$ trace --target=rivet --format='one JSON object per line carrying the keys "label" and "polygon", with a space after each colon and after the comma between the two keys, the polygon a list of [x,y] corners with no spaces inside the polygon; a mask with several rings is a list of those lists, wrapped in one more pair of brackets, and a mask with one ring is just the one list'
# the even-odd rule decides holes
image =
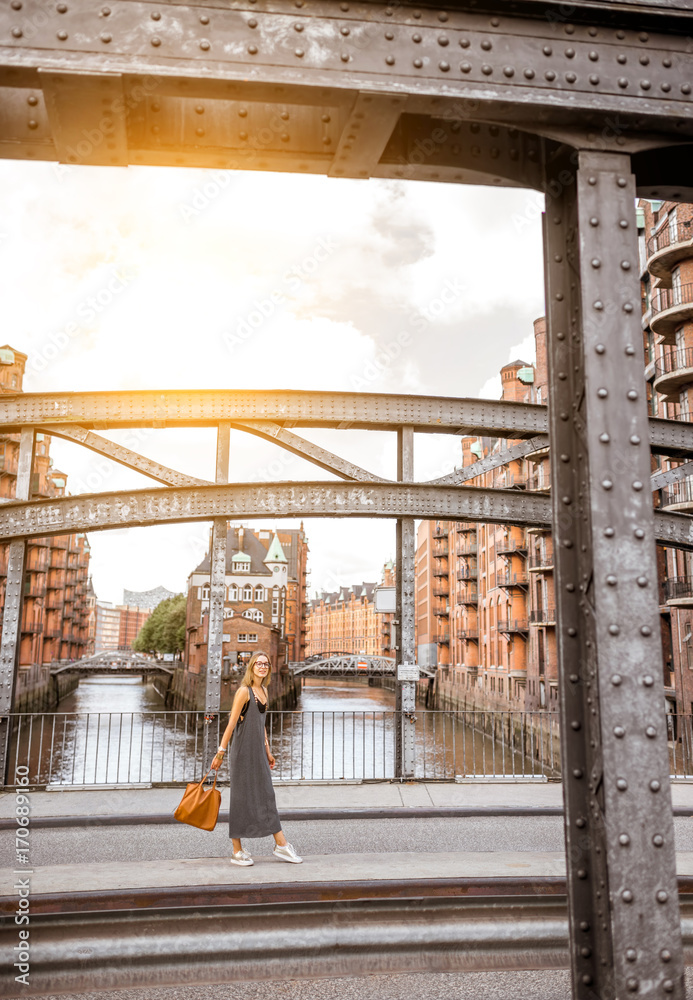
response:
{"label": "rivet", "polygon": [[[340,32],[344,37],[349,36],[350,32],[350,28],[346,26],[340,27]],[[388,38],[388,36],[394,37],[392,32],[386,32],[385,37]]]}
{"label": "rivet", "polygon": [[615,532],[615,528],[608,526],[610,527],[605,528],[603,534],[607,537],[613,537]]}
{"label": "rivet", "polygon": [[619,791],[623,791],[627,790],[628,786],[626,779],[622,778],[619,778],[616,783],[616,785]]}
{"label": "rivet", "polygon": [[610,436],[608,433],[604,432],[599,437],[600,442],[605,443],[609,443],[610,441]]}
{"label": "rivet", "polygon": [[390,55],[388,56],[387,56],[385,60],[387,65],[391,65],[390,66],[395,64],[395,60],[394,56]]}
{"label": "rivet", "polygon": [[201,127],[199,127],[195,130],[197,135],[201,137],[205,135],[205,130]]}
{"label": "rivet", "polygon": [[492,66],[488,64],[483,64],[481,68],[482,74],[487,75],[487,76],[492,74],[493,70]]}
{"label": "rivet", "polygon": [[568,83],[575,83],[577,79],[577,75],[573,72],[569,72],[565,74],[565,78]]}
{"label": "rivet", "polygon": [[634,481],[632,485],[634,490],[637,491],[641,491],[643,488],[643,484],[641,481],[637,480],[635,481]]}
{"label": "rivet", "polygon": [[205,25],[209,24],[210,19],[208,15],[204,14],[200,16],[199,20],[201,24]]}
{"label": "rivet", "polygon": [[617,82],[619,87],[625,90],[628,86],[628,81],[626,78],[620,77]]}
{"label": "rivet", "polygon": [[584,932],[588,932],[590,929],[590,924],[586,921],[582,920],[579,924],[579,929]]}
{"label": "rivet", "polygon": [[649,34],[645,32],[641,32],[638,37],[640,41],[645,42],[649,41]]}
{"label": "rivet", "polygon": [[573,720],[571,723],[571,728],[575,731],[579,731],[581,728],[581,724],[579,720]]}
{"label": "rivet", "polygon": [[662,835],[657,834],[652,837],[652,842],[655,847],[662,847],[664,843],[664,839]]}
{"label": "rivet", "polygon": [[618,738],[623,738],[625,735],[625,729],[621,726],[616,726],[613,731],[615,736]]}
{"label": "rivet", "polygon": [[503,72],[506,77],[510,78],[514,76],[514,68],[509,66],[507,66],[503,68]]}
{"label": "rivet", "polygon": [[349,57],[348,53],[342,52],[340,56],[342,62],[347,62],[349,61]]}
{"label": "rivet", "polygon": [[660,88],[663,92],[667,93],[671,91],[671,84],[667,82],[663,82],[660,84]]}
{"label": "rivet", "polygon": [[633,311],[633,307],[632,303],[628,302],[623,305],[623,311],[627,313],[632,313]]}
{"label": "rivet", "polygon": [[626,889],[622,891],[622,898],[625,903],[631,903],[633,900],[633,894],[631,890]]}
{"label": "rivet", "polygon": [[592,984],[593,980],[592,976],[588,974],[583,974],[582,978],[582,982],[583,984],[588,986]]}
{"label": "rivet", "polygon": [[601,260],[598,258],[593,258],[591,261],[591,266],[595,269],[599,269],[601,266]]}
{"label": "rivet", "polygon": [[639,587],[646,587],[648,583],[648,581],[647,577],[643,576],[639,576],[636,581]]}
{"label": "rivet", "polygon": [[66,40],[68,38],[68,34],[66,30],[61,30],[57,32],[57,38],[62,41]]}
{"label": "rivet", "polygon": [[599,220],[598,218],[594,216],[590,218],[589,222],[591,226],[596,227],[599,225]]}
{"label": "rivet", "polygon": [[488,40],[483,40],[481,43],[481,49],[485,51],[490,51],[492,48],[492,43]]}
{"label": "rivet", "polygon": [[639,445],[641,442],[639,435],[631,435],[629,439],[630,443],[633,445]]}
{"label": "rivet", "polygon": [[161,39],[157,36],[153,36],[150,40],[150,42],[153,47],[157,47],[161,45]]}
{"label": "rivet", "polygon": [[595,86],[599,84],[600,80],[599,76],[595,74],[591,74],[589,77],[589,81],[592,85],[596,85]]}
{"label": "rivet", "polygon": [[691,93],[691,85],[687,83],[683,83],[685,84],[682,84],[680,89],[683,94],[688,95]]}
{"label": "rivet", "polygon": [[613,486],[613,482],[609,479],[604,479],[606,480],[603,480],[601,486],[602,484],[603,489],[607,490],[611,490]]}
{"label": "rivet", "polygon": [[[207,39],[202,39],[199,44],[200,49],[207,52],[210,48],[210,43]],[[249,53],[254,54],[258,49],[254,46],[249,46],[248,49]]]}
{"label": "rivet", "polygon": [[493,17],[490,22],[491,26],[495,27],[499,27],[500,22],[499,18],[495,17]]}
{"label": "rivet", "polygon": [[590,176],[588,179],[588,184],[591,186],[595,186],[597,183],[597,178],[594,176]]}
{"label": "rivet", "polygon": [[443,35],[444,36],[439,36],[437,40],[439,45],[444,47],[448,45],[449,43],[449,39],[448,37]]}
{"label": "rivet", "polygon": [[574,684],[578,684],[579,678],[577,674],[571,674],[569,677],[570,683]]}
{"label": "rivet", "polygon": [[615,636],[619,634],[620,634],[620,628],[619,626],[615,624],[611,624],[609,627],[609,632],[610,634]]}
{"label": "rivet", "polygon": [[423,61],[419,58],[418,58],[413,61],[413,65],[417,68],[421,68],[423,65]]}
{"label": "rivet", "polygon": [[666,68],[670,68],[672,65],[672,59],[669,57],[665,57],[662,61],[662,65]]}
{"label": "rivet", "polygon": [[104,6],[101,11],[102,16],[110,16],[111,12],[110,8],[106,6]]}
{"label": "rivet", "polygon": [[617,180],[617,185],[622,188],[626,187],[627,183],[626,179],[620,176]]}
{"label": "rivet", "polygon": [[443,11],[438,14],[438,19],[442,22],[446,22],[449,18],[449,16],[447,12]]}
{"label": "rivet", "polygon": [[624,834],[619,835],[619,842],[621,846],[628,846],[630,843],[630,838],[628,834],[622,833]]}
{"label": "rivet", "polygon": [[295,52],[295,56],[301,59],[304,55],[304,50],[300,49],[296,49]]}
{"label": "rivet", "polygon": [[256,28],[258,23],[256,19],[252,18],[247,21],[248,26],[252,29]]}
{"label": "rivet", "polygon": [[587,878],[587,871],[584,869],[578,869],[576,874],[577,874],[578,879],[582,879],[583,880]]}
{"label": "rivet", "polygon": [[576,820],[576,826],[581,829],[585,828],[586,824],[586,820],[581,817]]}
{"label": "rivet", "polygon": [[660,951],[660,956],[661,960],[665,962],[669,962],[672,956],[670,950],[665,948]]}
{"label": "rivet", "polygon": [[616,576],[612,574],[608,574],[606,578],[606,581],[609,586],[616,586],[618,581]]}
{"label": "rivet", "polygon": [[602,398],[606,398],[608,396],[608,392],[607,388],[603,387],[600,387],[597,391],[597,393],[598,397]]}
{"label": "rivet", "polygon": [[577,635],[577,630],[573,627],[569,627],[567,630],[569,636],[573,637]]}
{"label": "rivet", "polygon": [[449,63],[445,61],[441,61],[439,64],[439,69],[444,72],[445,72],[449,71],[450,67]]}
{"label": "rivet", "polygon": [[674,991],[674,984],[671,979],[664,980],[662,985],[665,992],[670,993]]}
{"label": "rivet", "polygon": [[30,106],[36,106],[38,103],[38,98],[34,95],[32,95],[28,97],[27,102]]}
{"label": "rivet", "polygon": [[639,984],[637,979],[631,977],[627,979],[626,986],[627,984],[627,989],[631,992],[637,992]]}
{"label": "rivet", "polygon": [[459,42],[459,45],[463,48],[468,48],[470,45],[470,40],[466,38],[461,38]]}
{"label": "rivet", "polygon": [[656,793],[660,790],[661,786],[660,782],[656,779],[654,779],[649,783],[649,787],[651,791]]}
{"label": "rivet", "polygon": [[634,533],[635,537],[639,539],[643,539],[645,537],[645,533],[644,529],[640,528],[635,528]]}
{"label": "rivet", "polygon": [[648,726],[645,731],[648,738],[652,739],[656,738],[657,732],[655,726]]}
{"label": "rivet", "polygon": [[565,505],[570,505],[572,501],[570,496],[566,495],[562,497],[562,503]]}
{"label": "rivet", "polygon": [[573,769],[572,774],[574,778],[580,780],[583,776],[583,772],[580,768],[577,768]]}
{"label": "rivet", "polygon": [[11,6],[13,10],[19,10],[23,7],[22,6],[21,0],[12,0]]}
{"label": "rivet", "polygon": [[17,38],[21,38],[23,34],[22,29],[17,27],[16,27],[12,29],[12,33],[13,37]]}
{"label": "rivet", "polygon": [[656,894],[656,898],[659,903],[662,904],[667,902],[669,897],[667,892],[663,890],[659,890]]}
{"label": "rivet", "polygon": [[651,82],[648,80],[643,80],[641,81],[640,82],[640,87],[641,89],[646,91],[650,89],[651,89]]}
{"label": "rivet", "polygon": [[575,26],[571,24],[567,24],[564,29],[567,35],[568,34],[573,34],[575,31]]}
{"label": "rivet", "polygon": [[550,70],[545,72],[545,79],[550,82],[552,82],[555,80],[556,76],[555,72],[554,72]]}
{"label": "rivet", "polygon": [[152,20],[157,21],[161,20],[161,13],[158,11],[153,11],[150,16]]}
{"label": "rivet", "polygon": [[37,128],[38,126],[38,122],[32,119],[30,120],[29,120],[27,124],[29,129],[33,130]]}
{"label": "rivet", "polygon": [[643,676],[643,682],[644,686],[649,687],[653,686],[654,682],[654,678],[650,674]]}
{"label": "rivet", "polygon": [[647,625],[643,625],[642,627],[641,625],[640,631],[643,636],[650,636],[652,632],[652,631],[651,627]]}
{"label": "rivet", "polygon": [[596,300],[593,305],[593,308],[598,311],[602,311],[604,307],[603,302],[600,300]]}
{"label": "rivet", "polygon": [[524,70],[524,74],[525,78],[530,80],[535,78],[535,71],[530,68],[528,68]]}
{"label": "rivet", "polygon": [[461,72],[465,73],[469,73],[471,71],[472,67],[470,63],[468,62],[464,62],[460,64],[460,68]]}

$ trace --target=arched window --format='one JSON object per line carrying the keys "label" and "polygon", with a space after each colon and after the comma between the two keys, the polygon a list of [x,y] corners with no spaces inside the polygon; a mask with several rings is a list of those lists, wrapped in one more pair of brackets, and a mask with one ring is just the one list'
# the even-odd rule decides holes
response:
{"label": "arched window", "polygon": [[238,594],[238,588],[235,584],[231,584],[228,589],[228,600],[232,601],[236,601],[239,599]]}
{"label": "arched window", "polygon": [[247,584],[243,589],[243,601],[252,601],[253,597],[252,586]]}
{"label": "arched window", "polygon": [[210,585],[206,584],[202,586],[201,599],[204,600],[210,600]]}
{"label": "arched window", "polygon": [[261,585],[257,585],[255,588],[255,600],[258,602],[264,602],[265,596],[264,587]]}
{"label": "arched window", "polygon": [[258,609],[252,608],[243,612],[243,616],[254,621],[262,623],[264,618],[263,613]]}

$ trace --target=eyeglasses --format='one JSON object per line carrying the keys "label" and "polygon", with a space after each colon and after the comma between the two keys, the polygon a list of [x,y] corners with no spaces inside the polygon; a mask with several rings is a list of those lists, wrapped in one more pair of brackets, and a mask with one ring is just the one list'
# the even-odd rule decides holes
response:
{"label": "eyeglasses", "polygon": [[263,667],[269,667],[269,662],[267,661],[255,661],[255,666]]}

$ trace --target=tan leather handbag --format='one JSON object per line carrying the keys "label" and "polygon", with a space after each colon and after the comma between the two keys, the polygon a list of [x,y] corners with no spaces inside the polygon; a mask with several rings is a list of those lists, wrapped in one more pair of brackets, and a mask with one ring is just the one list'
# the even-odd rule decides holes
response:
{"label": "tan leather handbag", "polygon": [[180,803],[174,813],[174,817],[179,821],[204,830],[212,831],[217,821],[221,799],[221,792],[216,787],[218,771],[215,770],[214,782],[212,788],[204,789],[204,783],[210,771],[208,771],[199,783],[189,783]]}

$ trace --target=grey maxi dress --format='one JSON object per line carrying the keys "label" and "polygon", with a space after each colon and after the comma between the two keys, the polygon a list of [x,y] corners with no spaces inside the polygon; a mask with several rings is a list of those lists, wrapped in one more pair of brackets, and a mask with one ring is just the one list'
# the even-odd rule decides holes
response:
{"label": "grey maxi dress", "polygon": [[230,790],[229,819],[229,838],[262,838],[279,832],[281,828],[271,776],[271,771],[265,748],[265,718],[266,706],[258,702],[251,687],[248,701],[234,731],[229,752]]}

